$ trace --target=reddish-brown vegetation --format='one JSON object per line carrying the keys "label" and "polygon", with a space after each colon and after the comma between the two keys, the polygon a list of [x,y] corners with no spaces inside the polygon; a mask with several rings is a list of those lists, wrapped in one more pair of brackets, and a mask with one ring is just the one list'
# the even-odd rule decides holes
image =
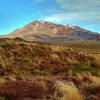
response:
{"label": "reddish-brown vegetation", "polygon": [[[66,93],[71,99],[68,100],[73,100],[71,96],[72,96],[72,94],[77,95],[77,96],[78,100],[83,100],[78,98],[82,97],[80,96],[80,92],[86,100],[97,100],[100,96],[100,87],[99,89],[100,83],[99,84],[100,78],[100,65],[99,60],[100,55],[92,56],[92,49],[90,53],[90,49],[82,50],[84,49],[78,50],[80,49],[73,49],[69,47],[65,46],[61,46],[53,45],[38,43],[27,42],[19,39],[10,40],[10,39],[5,40],[1,42],[0,47],[0,96],[4,96],[9,100],[20,100],[31,100],[37,98],[41,100],[60,100],[64,98],[63,100],[66,100]],[[98,88],[93,86],[94,87],[89,87],[93,84],[98,84]],[[73,90],[73,91],[72,91],[64,92],[71,88]],[[61,87],[61,88],[57,87],[60,83]],[[73,94],[75,93],[73,92],[75,90],[77,94]],[[75,85],[73,87],[72,83],[73,84]],[[94,49],[93,51],[96,52]],[[89,54],[86,53],[89,52]],[[57,84],[55,83],[58,82]]]}

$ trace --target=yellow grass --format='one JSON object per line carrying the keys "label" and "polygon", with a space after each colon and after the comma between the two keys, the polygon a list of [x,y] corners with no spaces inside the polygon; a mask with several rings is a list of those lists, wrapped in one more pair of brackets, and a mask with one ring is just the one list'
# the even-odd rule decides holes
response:
{"label": "yellow grass", "polygon": [[[55,98],[57,98],[57,100],[83,100],[83,99],[80,93],[76,87],[76,86],[71,83],[69,84],[70,83],[65,83],[61,81],[56,81],[55,85],[56,89],[57,90],[55,94]],[[61,97],[57,95],[58,92],[62,93],[62,96]]]}

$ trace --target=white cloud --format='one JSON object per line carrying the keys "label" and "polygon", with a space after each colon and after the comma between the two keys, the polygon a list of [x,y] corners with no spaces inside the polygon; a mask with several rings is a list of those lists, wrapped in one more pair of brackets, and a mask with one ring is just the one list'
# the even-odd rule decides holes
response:
{"label": "white cloud", "polygon": [[[95,23],[100,24],[100,0],[55,0],[53,1],[55,2],[51,2],[54,0],[33,0],[33,1],[37,1],[36,2],[41,4],[45,9],[43,11],[41,10],[38,15],[41,17],[40,20],[50,21],[51,22],[62,23],[64,22],[69,23],[74,21],[77,22],[75,21],[82,22],[80,21],[84,22],[88,22],[87,23],[90,21],[91,23]],[[45,2],[48,2],[48,7],[45,6]],[[51,5],[49,7],[49,3],[53,5]]]}
{"label": "white cloud", "polygon": [[[64,22],[69,23],[75,21],[86,21],[90,20],[95,21],[96,18],[97,21],[97,23],[99,19],[100,21],[100,17],[98,16],[96,16],[96,13],[93,17],[93,13],[90,13],[88,16],[88,13],[76,13],[72,12],[74,13],[60,13],[54,14],[50,16],[46,16],[43,18],[42,19],[42,20],[52,22],[60,23]],[[94,16],[95,16],[95,17],[94,18]]]}
{"label": "white cloud", "polygon": [[51,16],[47,16],[43,18],[45,19],[42,20],[46,21],[59,23],[64,21],[69,22],[73,21],[73,20],[77,19],[78,15],[77,14],[73,14],[69,13],[71,14],[61,13],[57,13],[59,14],[55,14]]}
{"label": "white cloud", "polygon": [[56,2],[62,10],[63,12],[70,13],[77,13],[80,17],[80,19],[94,19],[92,20],[97,19],[98,20],[99,19],[100,21],[100,0],[56,0]]}
{"label": "white cloud", "polygon": [[[69,9],[67,10],[73,10],[86,11],[84,12],[89,11],[93,11],[99,8],[100,10],[100,0],[56,0],[56,1],[62,9],[66,10]],[[98,12],[99,12],[99,11],[98,10]],[[66,9],[66,8],[67,8],[67,9]]]}

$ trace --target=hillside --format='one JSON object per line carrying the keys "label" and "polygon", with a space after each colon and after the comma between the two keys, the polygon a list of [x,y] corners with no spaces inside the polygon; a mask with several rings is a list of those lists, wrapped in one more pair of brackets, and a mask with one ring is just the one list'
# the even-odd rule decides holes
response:
{"label": "hillside", "polygon": [[[1,100],[31,100],[35,99],[36,100],[74,100],[75,96],[77,100],[99,100],[100,98],[100,48],[96,49],[87,48],[85,44],[84,48],[80,47],[80,48],[75,45],[61,45],[41,43],[27,42],[19,38],[14,38],[16,39],[0,39],[0,92]],[[94,54],[97,52],[98,49],[98,55]]]}
{"label": "hillside", "polygon": [[30,23],[22,28],[18,29],[15,31],[11,33],[7,36],[4,37],[14,38],[19,37],[24,39],[28,41],[46,42],[61,42],[59,43],[64,42],[78,42],[91,40],[94,41],[99,39],[99,35],[96,33],[83,29],[77,26],[73,26],[67,25],[66,26],[52,23],[47,22],[43,21],[43,22],[42,22],[37,21]]}

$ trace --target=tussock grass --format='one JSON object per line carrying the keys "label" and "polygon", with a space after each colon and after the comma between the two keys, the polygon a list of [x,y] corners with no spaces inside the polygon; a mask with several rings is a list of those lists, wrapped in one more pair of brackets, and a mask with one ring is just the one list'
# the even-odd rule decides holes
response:
{"label": "tussock grass", "polygon": [[[99,48],[93,49],[89,48],[91,47],[86,47],[82,45],[73,45],[68,46],[64,45],[52,45],[40,43],[36,43],[28,42],[20,40],[14,40],[6,39],[1,42],[0,43],[0,85],[6,83],[4,82],[9,82],[5,84],[7,85],[2,85],[6,88],[1,88],[2,91],[0,93],[3,91],[4,94],[6,92],[5,96],[9,94],[8,91],[10,90],[11,92],[10,97],[13,93],[17,93],[18,91],[30,91],[24,95],[29,94],[32,87],[33,94],[35,90],[37,91],[39,87],[38,86],[42,87],[40,91],[42,93],[38,94],[41,95],[44,90],[47,92],[42,95],[44,95],[42,99],[43,100],[44,98],[48,100],[48,99],[55,100],[83,100],[82,95],[82,87],[90,88],[88,90],[92,87],[96,88],[95,87],[100,85],[99,79],[100,77],[100,62],[99,64],[100,58],[100,54],[98,53],[100,50]],[[34,85],[34,81],[38,80],[38,82]],[[32,81],[33,83],[30,84],[29,81]],[[47,82],[49,84],[49,88],[47,84]],[[19,96],[20,94],[22,97],[21,92],[20,92]],[[11,80],[13,81],[15,82],[11,82]],[[37,86],[37,88],[35,87],[34,86]]]}
{"label": "tussock grass", "polygon": [[76,87],[73,83],[65,83],[60,81],[56,81],[55,86],[56,90],[55,97],[57,100],[76,100],[74,99],[79,100],[83,100],[82,96]]}

